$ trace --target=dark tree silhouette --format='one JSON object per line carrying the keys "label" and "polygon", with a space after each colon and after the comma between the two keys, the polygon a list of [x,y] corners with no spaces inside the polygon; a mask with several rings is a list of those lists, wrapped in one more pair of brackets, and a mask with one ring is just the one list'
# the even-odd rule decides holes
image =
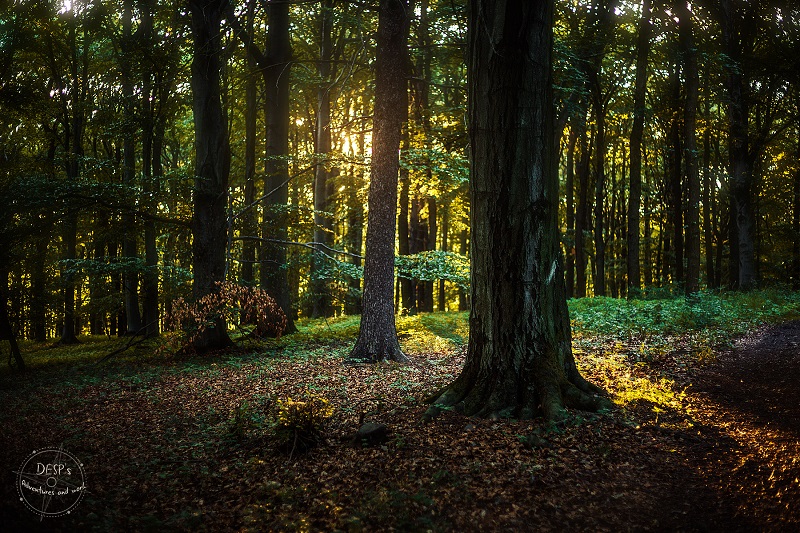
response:
{"label": "dark tree silhouette", "polygon": [[[192,223],[194,278],[193,292],[197,300],[217,289],[214,283],[225,280],[225,253],[227,238],[227,225],[226,212],[230,163],[230,152],[226,120],[220,97],[221,41],[220,23],[228,0],[192,0],[190,4],[194,45],[191,80],[196,139],[195,143],[196,157],[195,170],[194,215]],[[206,329],[194,343],[196,349],[205,350],[223,347],[230,344],[225,321],[218,317],[215,327]]]}

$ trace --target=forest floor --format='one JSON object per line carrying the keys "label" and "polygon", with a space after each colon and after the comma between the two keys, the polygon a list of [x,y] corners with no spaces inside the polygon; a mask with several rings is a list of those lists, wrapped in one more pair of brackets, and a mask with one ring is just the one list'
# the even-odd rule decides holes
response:
{"label": "forest floor", "polygon": [[[640,338],[623,341],[576,332],[575,354],[586,377],[608,390],[617,407],[604,415],[574,412],[566,423],[550,426],[541,421],[475,420],[447,410],[430,423],[421,423],[425,396],[455,378],[463,362],[466,322],[463,314],[420,316],[400,334],[413,362],[409,365],[343,366],[352,332],[317,343],[312,335],[263,350],[244,348],[209,357],[148,357],[144,361],[114,360],[101,364],[51,365],[20,375],[0,375],[0,450],[0,531],[269,531],[542,531],[781,531],[800,530],[800,321],[762,326],[727,344],[705,346],[690,335],[673,335],[656,345]],[[16,471],[32,450],[59,445],[83,462],[87,492],[68,516],[40,519],[18,500]],[[311,398],[324,398],[333,413],[323,425],[320,444],[304,454],[290,448],[275,430],[281,400]],[[364,420],[388,425],[388,440],[370,447],[349,438]],[[109,344],[86,341],[79,350],[111,351]],[[440,340],[417,347],[413,339],[425,335]]]}

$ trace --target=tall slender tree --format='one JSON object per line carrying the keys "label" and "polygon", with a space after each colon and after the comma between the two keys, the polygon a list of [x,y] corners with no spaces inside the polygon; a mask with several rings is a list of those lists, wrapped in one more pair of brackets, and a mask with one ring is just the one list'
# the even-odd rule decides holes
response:
{"label": "tall slender tree", "polygon": [[679,42],[683,61],[685,97],[683,120],[683,148],[686,179],[688,191],[688,207],[686,215],[686,250],[687,262],[685,291],[688,295],[699,291],[701,250],[700,249],[700,186],[696,134],[698,101],[699,95],[699,72],[694,30],[693,15],[685,0],[678,0],[675,5],[676,13],[679,18]]}
{"label": "tall slender tree", "polygon": [[399,165],[398,155],[404,111],[408,104],[406,73],[409,15],[405,0],[380,0],[375,73],[375,105],[373,123],[373,143],[371,164],[364,274],[364,287],[361,324],[358,339],[349,356],[349,360],[375,362],[389,360],[403,362],[407,360],[400,347],[397,339],[393,299],[397,193]]}
{"label": "tall slender tree", "polygon": [[630,180],[627,219],[627,263],[628,297],[637,297],[641,286],[640,259],[640,218],[642,179],[642,143],[646,111],[647,69],[652,29],[651,18],[651,0],[642,0],[642,11],[638,26],[634,96],[633,123],[630,138]]}

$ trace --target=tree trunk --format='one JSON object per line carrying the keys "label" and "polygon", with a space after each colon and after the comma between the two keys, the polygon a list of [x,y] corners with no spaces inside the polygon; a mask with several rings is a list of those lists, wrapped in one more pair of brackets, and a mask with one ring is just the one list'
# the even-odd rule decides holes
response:
{"label": "tree trunk", "polygon": [[552,45],[553,1],[472,0],[470,4],[469,104],[472,261],[471,279],[473,292],[467,360],[460,376],[436,400],[426,416],[434,416],[440,408],[453,406],[468,415],[530,417],[540,413],[552,421],[566,418],[566,405],[595,410],[602,403],[585,391],[596,391],[576,371],[571,350],[558,225],[558,178],[553,141],[552,82]]}
{"label": "tree trunk", "polygon": [[[230,161],[230,153],[226,120],[221,101],[220,76],[222,58],[220,25],[227,0],[190,0],[194,46],[191,81],[193,97],[196,161],[195,165],[194,216],[192,221],[194,278],[193,289],[195,300],[217,291],[216,283],[224,281],[225,271],[225,253],[227,242],[227,219],[226,215]],[[213,327],[207,329],[194,343],[194,347],[199,350],[217,349],[231,344],[224,319],[217,318]]]}
{"label": "tree trunk", "polygon": [[574,126],[570,126],[570,131],[567,151],[566,174],[566,222],[567,226],[566,267],[565,279],[566,283],[566,293],[568,299],[574,297],[575,282],[574,278],[575,262],[575,243],[576,239],[575,228],[574,183],[575,151],[577,136]]}
{"label": "tree trunk", "polygon": [[[410,178],[408,168],[400,168],[399,174],[400,186],[399,211],[398,222],[398,249],[399,255],[409,255],[411,251],[409,219],[409,200]],[[415,308],[414,280],[401,276],[400,280],[401,304],[403,311],[407,313]],[[403,151],[409,148],[408,130],[404,128],[401,141]]]}
{"label": "tree trunk", "polygon": [[[330,155],[331,145],[330,117],[331,113],[330,102],[330,86],[332,50],[333,0],[322,0],[319,13],[320,57],[317,67],[321,82],[317,90],[317,105],[315,143],[316,156],[320,158],[316,163],[313,193],[314,201],[314,242],[319,243],[322,248],[330,245],[333,227],[332,219],[325,213],[334,211],[330,208],[329,181],[330,177],[328,156]],[[312,253],[310,278],[311,276],[310,288],[312,295],[312,317],[330,316],[333,312],[329,282],[325,276],[325,249]]]}
{"label": "tree trunk", "polygon": [[363,309],[359,337],[348,359],[354,361],[376,362],[388,360],[407,362],[397,340],[392,292],[394,281],[394,251],[396,232],[397,189],[399,165],[398,155],[404,110],[407,106],[406,62],[409,19],[405,2],[401,0],[380,0],[375,73],[375,106],[373,124],[373,144],[368,202],[368,213],[364,275]]}
{"label": "tree trunk", "polygon": [[[265,204],[263,220],[263,237],[284,240],[288,239],[287,221],[288,197],[288,165],[287,158],[289,154],[288,139],[290,113],[289,76],[291,56],[291,47],[289,31],[289,3],[270,3],[268,7],[269,29],[269,53],[268,64],[262,70],[266,95],[266,119],[267,129],[265,194],[271,193]],[[285,246],[265,243],[261,248],[260,284],[275,300],[287,316],[286,334],[296,332],[287,272],[287,256]]]}
{"label": "tree trunk", "polygon": [[642,141],[646,110],[647,70],[648,58],[652,28],[650,17],[650,0],[642,0],[642,13],[638,30],[633,119],[633,124],[630,139],[630,187],[627,217],[627,258],[628,298],[635,298],[639,296],[641,288],[640,259],[640,215],[641,201]]}
{"label": "tree trunk", "polygon": [[714,212],[714,198],[715,194],[712,189],[714,185],[711,179],[711,137],[710,116],[709,73],[706,67],[704,79],[704,96],[705,101],[703,117],[705,125],[703,140],[703,219],[706,279],[708,288],[717,288],[715,281],[714,252],[713,248],[715,219]]}
{"label": "tree trunk", "polygon": [[[347,231],[345,237],[345,250],[353,255],[350,257],[351,261],[355,266],[360,267],[362,263],[360,255],[362,254],[363,226],[363,206],[357,194],[357,187],[353,187],[349,192],[348,208]],[[352,277],[349,283],[348,292],[345,298],[345,314],[350,315],[360,314],[362,304],[360,295],[361,287],[361,280],[356,277]]]}
{"label": "tree trunk", "polygon": [[697,156],[696,125],[699,85],[698,63],[691,14],[685,0],[677,0],[676,5],[676,12],[679,18],[680,45],[683,58],[685,85],[684,125],[684,155],[688,193],[686,249],[687,262],[685,294],[693,294],[699,291],[700,271],[700,224],[699,220],[700,198],[700,185]]}
{"label": "tree trunk", "polygon": [[581,157],[577,167],[578,187],[578,200],[575,227],[576,287],[575,296],[579,298],[586,297],[587,284],[586,273],[588,259],[585,252],[586,242],[585,233],[588,228],[590,207],[589,202],[589,178],[592,143],[587,141],[587,132],[585,122],[580,132],[580,149]]}
{"label": "tree trunk", "polygon": [[676,62],[672,76],[672,118],[670,126],[670,142],[668,163],[669,203],[670,226],[672,231],[670,244],[674,250],[674,260],[672,272],[673,282],[679,284],[684,283],[683,254],[683,232],[682,165],[681,133],[679,116],[680,100],[680,68]]}
{"label": "tree trunk", "polygon": [[[257,83],[258,67],[256,59],[248,53],[247,66],[247,77],[245,87],[245,177],[244,200],[245,206],[251,206],[255,200],[256,154],[257,120],[258,107],[257,96]],[[242,244],[242,263],[240,273],[240,281],[242,285],[249,286],[254,285],[254,267],[256,256],[256,240],[244,240]],[[257,212],[252,208],[242,215],[242,233],[247,236],[257,236],[258,231],[256,218]],[[251,1],[247,3],[246,20],[246,30],[252,37],[253,31],[256,2]]]}
{"label": "tree trunk", "polygon": [[[425,249],[428,251],[436,251],[437,223],[437,205],[436,198],[432,196],[428,198],[428,220],[426,240],[426,245]],[[421,305],[423,311],[428,312],[433,312],[434,308],[434,285],[433,281],[425,281],[425,297],[424,304]]]}
{"label": "tree trunk", "polygon": [[[133,14],[131,0],[124,0],[123,5],[123,15],[122,19],[123,31],[120,59],[120,70],[122,82],[123,112],[125,117],[126,129],[123,133],[123,165],[122,180],[124,186],[133,190],[136,170],[135,135],[134,123],[136,123],[131,60],[133,56],[131,27]],[[123,273],[123,286],[124,302],[127,325],[127,334],[132,335],[139,334],[142,326],[138,290],[139,278],[136,263],[138,256],[135,228],[135,217],[131,210],[123,210],[122,215],[123,248],[122,255],[126,264]]]}
{"label": "tree trunk", "polygon": [[[800,166],[795,170],[793,188],[792,229],[793,227],[793,250],[792,254],[793,258],[792,267],[792,285],[794,290],[800,289]],[[797,160],[800,161],[800,122],[798,122],[797,135],[798,135],[797,148]],[[800,102],[798,102],[798,110],[800,110]]]}
{"label": "tree trunk", "polygon": [[[448,251],[449,216],[449,209],[444,208],[442,215],[441,245],[441,249],[444,253]],[[441,312],[446,311],[446,293],[445,280],[440,278],[438,285],[438,310]]]}
{"label": "tree trunk", "polygon": [[[459,288],[459,304],[458,311],[466,311],[470,308],[468,291],[462,288]],[[459,253],[463,256],[467,256],[468,248],[467,241],[468,243],[468,229],[461,230],[459,237]]]}
{"label": "tree trunk", "polygon": [[7,307],[9,294],[8,285],[8,273],[6,269],[7,263],[3,257],[3,263],[0,267],[0,277],[2,277],[0,288],[0,342],[6,339],[9,343],[11,355],[17,371],[24,371],[26,367],[19,348],[13,328],[10,321]]}

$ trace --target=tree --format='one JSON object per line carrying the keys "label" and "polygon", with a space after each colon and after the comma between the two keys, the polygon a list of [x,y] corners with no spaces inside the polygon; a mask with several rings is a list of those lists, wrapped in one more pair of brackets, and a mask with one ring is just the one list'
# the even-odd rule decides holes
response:
{"label": "tree", "polygon": [[[282,241],[287,241],[288,174],[290,97],[289,75],[291,55],[289,2],[268,3],[269,30],[268,45],[268,55],[259,61],[263,76],[265,91],[265,107],[267,130],[265,174],[265,190],[266,200],[263,219],[263,239],[273,238]],[[288,318],[284,334],[295,332],[294,317],[291,307],[291,297],[287,276],[287,255],[284,245],[264,242],[261,248],[260,284],[276,301]]]}
{"label": "tree", "polygon": [[403,116],[408,104],[406,70],[409,17],[405,0],[380,0],[375,73],[375,105],[373,123],[373,143],[370,175],[361,326],[357,341],[349,356],[349,360],[375,362],[389,360],[407,362],[397,340],[393,299],[394,275],[394,252],[396,232],[396,215],[399,162],[398,154],[400,143]]}
{"label": "tree", "polygon": [[628,293],[629,297],[637,296],[641,287],[640,264],[640,217],[642,181],[641,177],[642,161],[642,140],[644,128],[646,91],[647,87],[647,68],[651,34],[650,7],[650,0],[642,0],[642,12],[638,29],[633,119],[633,123],[630,139],[630,187],[627,225],[627,259]]}
{"label": "tree", "polygon": [[316,128],[315,135],[315,151],[319,159],[316,163],[314,185],[314,242],[319,243],[319,249],[312,254],[310,275],[313,304],[312,316],[317,317],[332,315],[331,292],[325,269],[325,248],[330,248],[333,225],[331,218],[327,213],[331,211],[330,161],[326,160],[331,156],[331,79],[336,73],[332,67],[333,51],[332,32],[333,18],[333,0],[322,0],[319,9],[319,27],[320,49],[317,68],[320,79],[320,85],[317,91]]}
{"label": "tree", "polygon": [[[230,152],[226,120],[220,97],[220,73],[222,57],[220,24],[228,0],[190,0],[194,44],[191,80],[195,129],[195,168],[194,215],[192,223],[194,279],[193,292],[196,300],[217,290],[216,283],[225,280],[225,252],[227,241],[227,224],[226,211],[228,196],[228,183],[230,164]],[[214,328],[208,328],[198,337],[194,347],[200,350],[220,348],[231,344],[224,319],[216,317]]]}
{"label": "tree", "polygon": [[592,394],[599,390],[584,380],[576,370],[572,354],[561,259],[558,220],[558,178],[553,139],[552,54],[553,0],[472,0],[470,5],[469,98],[471,220],[472,302],[467,360],[460,376],[435,401],[428,415],[433,416],[441,407],[454,406],[473,416],[510,415],[527,418],[539,413],[552,420],[564,418],[566,405],[596,410],[605,403]]}

